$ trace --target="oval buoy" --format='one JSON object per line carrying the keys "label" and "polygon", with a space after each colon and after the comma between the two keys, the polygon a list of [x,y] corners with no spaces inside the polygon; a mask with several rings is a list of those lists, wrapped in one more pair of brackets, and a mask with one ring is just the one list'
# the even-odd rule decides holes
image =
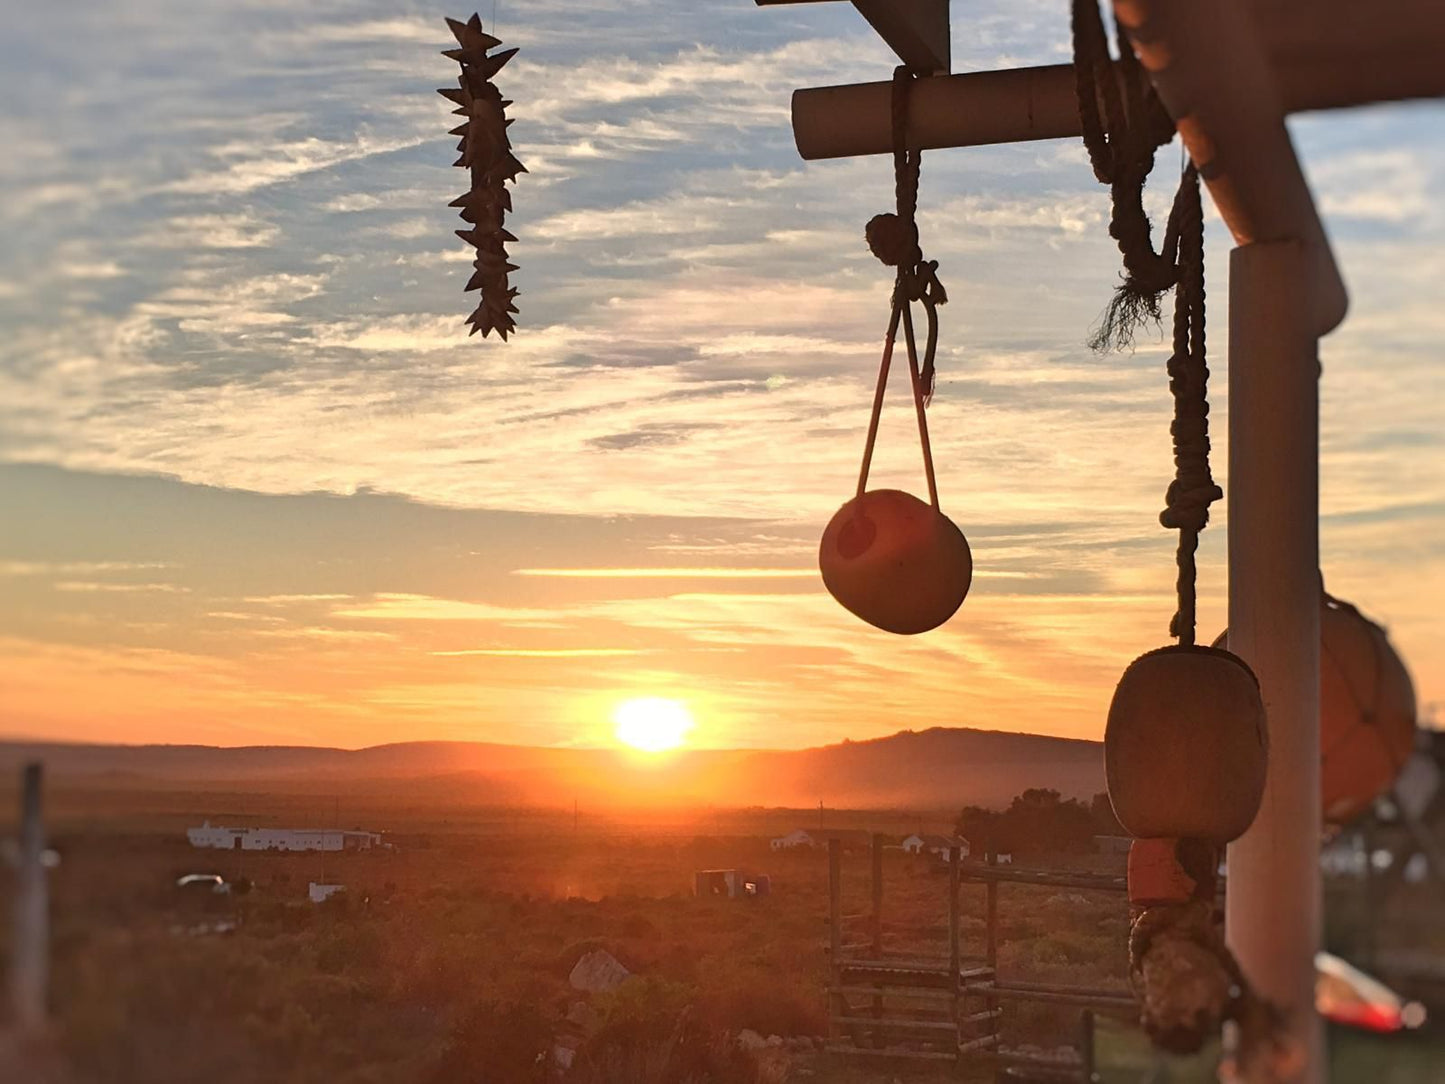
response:
{"label": "oval buoy", "polygon": [[1262,797],[1267,767],[1267,730],[1263,703],[1254,673],[1239,657],[1213,647],[1172,645],[1142,655],[1125,670],[1111,702],[1105,734],[1105,763],[1109,797],[1121,825],[1134,837],[1194,838],[1223,843],[1239,837],[1253,821]]}
{"label": "oval buoy", "polygon": [[903,491],[885,489],[869,491],[845,503],[830,520],[820,542],[819,565],[825,587],[841,605],[871,625],[898,634],[916,634],[938,627],[958,610],[971,584],[972,560],[968,543],[959,528],[935,507]]}
{"label": "oval buoy", "polygon": [[[1413,751],[1417,731],[1416,698],[1410,675],[1383,628],[1362,615],[1354,606],[1325,594],[1321,606],[1320,697],[1321,795],[1324,822],[1333,825],[1344,825],[1369,809],[1373,802],[1391,786]],[[1227,630],[1214,643],[1223,645]]]}

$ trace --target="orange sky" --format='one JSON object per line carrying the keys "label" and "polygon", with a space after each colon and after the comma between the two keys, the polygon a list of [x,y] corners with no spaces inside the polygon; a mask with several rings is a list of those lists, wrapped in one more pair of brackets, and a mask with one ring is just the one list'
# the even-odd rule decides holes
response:
{"label": "orange sky", "polygon": [[[214,14],[149,2],[82,14],[62,54],[42,13],[19,16],[0,91],[19,107],[0,123],[0,235],[0,733],[79,740],[366,745],[421,737],[589,745],[609,741],[613,707],[630,696],[673,696],[693,709],[697,745],[800,746],[946,724],[1099,737],[1112,685],[1129,659],[1164,642],[1173,604],[1173,538],[1156,523],[1171,470],[1164,346],[1147,332],[1135,353],[1098,357],[1083,345],[1118,275],[1103,191],[1074,142],[930,153],[923,168],[920,229],[949,291],[931,423],[943,503],[973,545],[977,578],[962,611],[941,631],[903,640],[865,627],[824,595],[815,572],[817,536],[855,481],[890,281],[861,243],[862,224],[893,199],[887,159],[801,164],[791,146],[786,103],[793,86],[888,76],[890,58],[846,4],[771,12],[533,3],[507,17],[500,34],[523,51],[504,72],[524,174],[514,194],[522,328],[509,344],[465,338],[467,254],[446,204],[458,190],[445,103],[430,91],[450,78],[444,25],[356,1],[355,18],[282,17],[265,4]],[[1445,697],[1445,389],[1439,355],[1445,327],[1445,109],[1427,105],[1312,118],[1292,125],[1353,297],[1350,319],[1322,345],[1322,552],[1329,588],[1384,623],[1412,669],[1427,714]],[[1059,61],[1068,33],[1054,6],[995,5],[989,33],[954,41],[957,68]],[[1227,488],[1227,237],[1211,211],[1208,234],[1216,474]],[[899,387],[886,412],[873,481],[922,490],[910,411]],[[1224,626],[1226,517],[1220,505],[1200,551],[1201,634]],[[83,110],[67,92],[106,59],[88,48],[130,56],[108,94],[125,112]],[[1169,178],[1148,199],[1162,212]]]}

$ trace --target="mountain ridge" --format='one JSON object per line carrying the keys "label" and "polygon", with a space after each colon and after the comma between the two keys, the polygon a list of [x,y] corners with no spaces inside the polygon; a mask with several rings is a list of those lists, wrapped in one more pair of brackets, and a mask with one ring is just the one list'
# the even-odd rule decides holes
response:
{"label": "mountain ridge", "polygon": [[353,749],[316,746],[210,746],[198,744],[131,744],[0,741],[0,771],[39,758],[55,783],[215,787],[248,785],[291,790],[344,784],[430,792],[437,788],[474,799],[533,805],[562,805],[579,798],[595,802],[644,804],[698,802],[728,805],[811,806],[821,802],[834,806],[1001,805],[1027,787],[1047,787],[1083,799],[1104,789],[1102,745],[1091,740],[971,728],[935,727],[800,749],[692,749],[649,758],[623,749],[527,746],[448,740],[396,742]]}

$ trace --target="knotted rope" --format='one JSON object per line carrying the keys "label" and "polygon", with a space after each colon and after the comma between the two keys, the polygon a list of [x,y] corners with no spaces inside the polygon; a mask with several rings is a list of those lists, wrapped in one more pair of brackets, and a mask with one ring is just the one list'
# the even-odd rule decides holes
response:
{"label": "knotted rope", "polygon": [[1196,608],[1196,553],[1199,534],[1208,523],[1210,504],[1224,495],[1210,473],[1207,388],[1208,370],[1206,354],[1203,222],[1197,169],[1192,164],[1185,170],[1170,218],[1170,230],[1177,238],[1177,277],[1173,323],[1173,350],[1167,366],[1175,412],[1171,426],[1176,474],[1166,493],[1166,507],[1159,517],[1163,527],[1179,530],[1176,591],[1179,604],[1170,626],[1170,633],[1186,646],[1195,644]]}
{"label": "knotted rope", "polygon": [[1173,352],[1167,367],[1175,408],[1172,426],[1176,475],[1168,490],[1160,523],[1179,532],[1176,611],[1169,632],[1185,646],[1195,644],[1196,555],[1199,532],[1207,525],[1210,504],[1224,495],[1211,477],[1209,454],[1202,211],[1197,170],[1192,164],[1181,175],[1160,251],[1153,251],[1151,226],[1141,198],[1157,147],[1171,140],[1175,127],[1149,83],[1122,29],[1116,25],[1117,79],[1097,0],[1073,0],[1071,19],[1077,96],[1085,145],[1096,177],[1111,188],[1110,232],[1124,257],[1125,275],[1091,344],[1097,351],[1128,345],[1138,324],[1145,319],[1160,320],[1160,296],[1174,287]]}
{"label": "knotted rope", "polygon": [[1155,94],[1121,29],[1115,26],[1119,55],[1117,78],[1097,0],[1073,0],[1071,21],[1076,89],[1085,145],[1097,180],[1111,186],[1112,208],[1109,230],[1124,258],[1125,274],[1091,343],[1097,351],[1129,345],[1137,325],[1147,319],[1157,323],[1161,318],[1159,297],[1177,282],[1175,253],[1178,239],[1171,223],[1160,252],[1153,251],[1151,226],[1142,201],[1144,184],[1153,166],[1155,149],[1173,139],[1174,124]]}
{"label": "knotted rope", "polygon": [[[897,67],[893,76],[891,109],[896,212],[876,215],[865,225],[865,236],[870,249],[883,264],[897,268],[888,325],[857,491],[861,497],[866,487],[898,325],[903,325],[910,370],[910,378],[930,499],[935,510],[939,505],[925,408],[933,393],[935,381],[935,356],[938,337],[937,307],[947,301],[946,292],[937,277],[937,261],[925,260],[920,246],[916,218],[918,185],[921,167],[921,151],[907,148],[908,95],[915,76],[906,65]],[[920,365],[911,310],[913,301],[923,304],[927,323],[925,350]]]}

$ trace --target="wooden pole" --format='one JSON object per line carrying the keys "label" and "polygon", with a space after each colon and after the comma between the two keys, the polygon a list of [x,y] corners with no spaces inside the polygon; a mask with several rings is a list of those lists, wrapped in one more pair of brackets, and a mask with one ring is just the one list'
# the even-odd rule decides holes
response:
{"label": "wooden pole", "polygon": [[44,864],[45,842],[42,814],[43,769],[41,763],[30,763],[23,768],[20,819],[20,833],[11,970],[11,996],[15,1023],[20,1035],[29,1038],[39,1037],[46,1028],[49,952],[48,897]]}
{"label": "wooden pole", "polygon": [[[842,947],[841,866],[841,841],[835,837],[828,839],[830,968],[834,987],[843,986],[843,972],[841,964]],[[837,1027],[831,1023],[832,1019],[839,1015],[842,999],[841,995],[834,995],[830,1015],[830,1034],[836,1038],[838,1034]]]}
{"label": "wooden pole", "polygon": [[1291,1034],[1306,1056],[1298,1084],[1318,1084],[1326,1079],[1322,1029],[1313,1005],[1314,957],[1321,941],[1322,913],[1319,849],[1321,834],[1319,716],[1320,591],[1318,573],[1318,362],[1305,246],[1296,241],[1270,241],[1238,247],[1231,255],[1229,323],[1229,647],[1251,666],[1259,679],[1269,721],[1269,768],[1261,811],[1247,833],[1228,848],[1227,940],[1257,992],[1287,1010]]}
{"label": "wooden pole", "polygon": [[[871,869],[872,891],[871,935],[871,948],[874,959],[881,959],[883,952],[882,922],[883,886],[883,837],[881,833],[874,833],[871,838]],[[876,994],[872,999],[872,1013],[875,1018],[882,1018],[884,1010],[882,994]],[[874,1030],[874,1045],[880,1047],[884,1044],[881,1030]]]}
{"label": "wooden pole", "polygon": [[[1394,0],[1385,12],[1348,0],[1255,0],[1248,11],[1284,112],[1292,113],[1445,95],[1445,66],[1438,60],[1445,41],[1445,15],[1438,0]],[[911,89],[906,141],[911,148],[924,149],[983,145],[1055,138],[1078,138],[1081,133],[1072,65],[1062,64],[935,76],[917,81]],[[892,152],[889,80],[871,82],[797,90],[791,102],[796,148],[805,160]],[[1210,19],[1215,6],[1193,0]],[[1233,56],[1220,71],[1233,80]]]}
{"label": "wooden pole", "polygon": [[949,848],[949,890],[948,913],[950,964],[950,987],[956,996],[960,988],[961,955],[960,938],[960,919],[959,894],[960,884],[959,849],[956,845]]}
{"label": "wooden pole", "polygon": [[[949,846],[947,853],[949,869],[948,910],[949,951],[949,988],[951,995],[950,1006],[955,1027],[960,1029],[962,1024],[960,927],[959,904],[960,876],[960,848],[954,844]],[[962,1056],[963,1036],[960,1030],[958,1034],[960,1060]]]}
{"label": "wooden pole", "polygon": [[872,908],[870,924],[871,946],[875,958],[881,957],[882,951],[883,858],[883,835],[874,832],[871,839],[871,870]]}

